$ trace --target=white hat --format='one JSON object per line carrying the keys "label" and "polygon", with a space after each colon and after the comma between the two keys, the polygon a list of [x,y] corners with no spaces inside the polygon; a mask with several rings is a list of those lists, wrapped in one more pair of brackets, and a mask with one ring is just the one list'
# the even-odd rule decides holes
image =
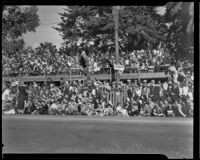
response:
{"label": "white hat", "polygon": [[17,85],[16,84],[15,82],[14,82],[13,81],[11,85],[12,87]]}
{"label": "white hat", "polygon": [[16,80],[15,85],[19,85],[19,82],[17,81]]}
{"label": "white hat", "polygon": [[82,51],[81,55],[86,55],[85,51]]}

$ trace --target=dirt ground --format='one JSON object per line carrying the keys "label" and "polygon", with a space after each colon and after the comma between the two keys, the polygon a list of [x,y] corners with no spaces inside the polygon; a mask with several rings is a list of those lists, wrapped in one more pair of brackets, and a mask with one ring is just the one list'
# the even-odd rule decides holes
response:
{"label": "dirt ground", "polygon": [[36,115],[2,115],[2,141],[4,145],[3,149],[3,153],[117,153],[140,154],[152,153],[159,154],[163,154],[170,158],[193,158],[193,118],[174,118],[134,117],[99,117],[77,116],[64,116]]}

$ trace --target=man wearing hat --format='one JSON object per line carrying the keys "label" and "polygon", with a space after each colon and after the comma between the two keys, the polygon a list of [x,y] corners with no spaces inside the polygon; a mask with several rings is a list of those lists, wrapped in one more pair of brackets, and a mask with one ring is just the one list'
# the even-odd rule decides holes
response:
{"label": "man wearing hat", "polygon": [[147,86],[147,80],[143,80],[143,84],[141,92],[142,99],[146,101],[148,98],[148,97],[150,90]]}
{"label": "man wearing hat", "polygon": [[18,87],[18,100],[17,111],[19,112],[23,112],[25,103],[26,100],[27,102],[28,95],[26,91],[26,86],[25,86],[23,81],[21,81]]}
{"label": "man wearing hat", "polygon": [[135,89],[139,86],[138,85],[137,83],[138,83],[136,79],[135,79],[133,84],[133,88]]}
{"label": "man wearing hat", "polygon": [[88,74],[89,68],[88,67],[89,61],[88,57],[85,52],[86,51],[82,51],[80,60],[80,64],[83,68],[83,72],[86,77]]}
{"label": "man wearing hat", "polygon": [[152,85],[150,92],[150,96],[154,102],[156,102],[160,101],[161,95],[160,96],[161,90],[161,88],[159,82],[157,83],[159,84],[155,84],[155,83],[154,79]]}
{"label": "man wearing hat", "polygon": [[65,84],[64,79],[65,78],[61,77],[58,79],[60,80],[60,84],[59,88],[61,91],[62,93],[64,90],[64,82]]}
{"label": "man wearing hat", "polygon": [[[132,89],[129,85],[127,91],[128,98],[130,98],[131,100],[132,96],[133,96]],[[129,80],[130,81],[130,80]],[[130,82],[129,83],[130,83]]]}
{"label": "man wearing hat", "polygon": [[177,99],[178,101],[178,99],[180,95],[180,93],[179,89],[180,91],[179,87],[180,87],[179,83],[173,83],[172,95],[174,96],[171,96],[173,104]]}

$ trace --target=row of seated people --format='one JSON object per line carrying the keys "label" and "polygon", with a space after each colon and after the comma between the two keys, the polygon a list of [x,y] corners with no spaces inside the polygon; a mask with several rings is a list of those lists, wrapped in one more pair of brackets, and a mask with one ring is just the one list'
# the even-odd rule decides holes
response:
{"label": "row of seated people", "polygon": [[[193,81],[182,83],[184,84],[178,84],[174,83],[170,80],[162,83],[159,80],[157,83],[153,80],[149,82],[145,80],[141,81],[134,80],[134,81],[129,80],[126,82],[114,82],[110,84],[106,81],[102,82],[94,79],[89,79],[83,82],[79,81],[70,83],[62,80],[60,86],[56,86],[52,81],[49,85],[44,85],[40,86],[36,83],[25,85],[22,83],[14,82],[7,84],[3,91],[2,98],[3,114],[15,114],[19,113],[26,114],[53,114],[76,115],[101,116],[109,116],[113,115],[122,116],[157,116],[161,117],[165,116],[170,117],[179,116],[184,117],[193,116]],[[114,92],[116,97],[116,104],[107,96],[112,92]],[[120,95],[126,94],[126,101],[120,101]]]}

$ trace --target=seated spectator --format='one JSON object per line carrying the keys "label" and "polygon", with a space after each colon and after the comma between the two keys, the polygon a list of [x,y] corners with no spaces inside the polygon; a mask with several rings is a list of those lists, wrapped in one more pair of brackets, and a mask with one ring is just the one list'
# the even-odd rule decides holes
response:
{"label": "seated spectator", "polygon": [[113,105],[110,100],[109,103],[105,106],[104,111],[104,115],[108,116],[108,115],[112,116],[110,115],[114,115],[114,109],[113,111],[114,107]]}
{"label": "seated spectator", "polygon": [[189,110],[188,115],[189,117],[193,117],[194,110],[193,109],[193,102],[191,101],[189,101]]}
{"label": "seated spectator", "polygon": [[129,116],[134,116],[139,114],[139,108],[137,103],[132,97],[131,102],[130,104],[129,104],[127,109]]}
{"label": "seated spectator", "polygon": [[10,83],[8,83],[7,82],[6,87],[2,95],[2,110],[4,111],[8,111],[12,109],[13,107],[11,102],[12,102],[13,97],[11,95]]}
{"label": "seated spectator", "polygon": [[119,102],[116,108],[116,115],[127,116],[128,116],[127,110],[122,107],[120,103]]}
{"label": "seated spectator", "polygon": [[28,98],[28,100],[26,104],[25,105],[25,109],[24,114],[32,114],[36,109],[37,111],[37,109],[34,103],[33,104],[33,100],[30,99],[32,98]]}
{"label": "seated spectator", "polygon": [[146,116],[150,116],[152,112],[152,110],[155,104],[154,103],[151,99],[150,97],[148,101],[144,103],[143,112],[144,115]]}
{"label": "seated spectator", "polygon": [[163,117],[164,116],[162,112],[162,109],[158,106],[160,105],[155,104],[157,105],[154,105],[153,110],[152,108],[151,116],[156,117]]}
{"label": "seated spectator", "polygon": [[174,111],[176,117],[185,117],[187,116],[183,113],[181,104],[176,101],[175,102],[173,105]]}
{"label": "seated spectator", "polygon": [[174,112],[171,104],[167,104],[166,111],[166,116],[169,117],[175,117],[175,113]]}
{"label": "seated spectator", "polygon": [[46,115],[49,113],[48,110],[48,106],[45,102],[45,100],[43,100],[39,101],[36,105],[37,109],[31,113],[35,114]]}

